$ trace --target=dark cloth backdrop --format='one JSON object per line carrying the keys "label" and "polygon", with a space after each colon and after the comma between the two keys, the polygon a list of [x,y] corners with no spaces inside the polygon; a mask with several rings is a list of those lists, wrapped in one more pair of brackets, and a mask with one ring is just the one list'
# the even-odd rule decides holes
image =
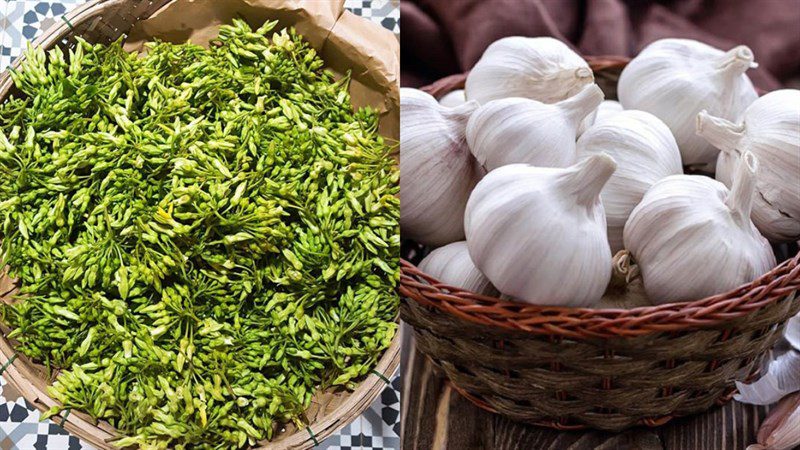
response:
{"label": "dark cloth backdrop", "polygon": [[402,86],[419,87],[444,76],[468,70],[476,63],[487,46],[497,39],[507,36],[553,36],[571,44],[580,53],[586,55],[634,55],[651,41],[667,37],[693,38],[725,50],[740,44],[749,45],[760,67],[747,73],[760,89],[772,90],[788,84],[797,88],[800,75],[800,0],[433,0],[401,0]]}

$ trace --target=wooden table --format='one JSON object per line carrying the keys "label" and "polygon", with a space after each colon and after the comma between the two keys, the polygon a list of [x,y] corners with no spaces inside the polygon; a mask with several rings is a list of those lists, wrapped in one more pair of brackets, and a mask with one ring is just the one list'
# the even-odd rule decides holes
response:
{"label": "wooden table", "polygon": [[703,414],[674,420],[659,428],[637,428],[618,434],[596,431],[564,432],[518,423],[480,409],[455,392],[427,359],[415,349],[409,333],[404,333],[403,388],[401,399],[402,442],[404,450],[579,450],[612,450],[745,450],[749,444],[753,444],[760,423],[769,409],[732,402]]}

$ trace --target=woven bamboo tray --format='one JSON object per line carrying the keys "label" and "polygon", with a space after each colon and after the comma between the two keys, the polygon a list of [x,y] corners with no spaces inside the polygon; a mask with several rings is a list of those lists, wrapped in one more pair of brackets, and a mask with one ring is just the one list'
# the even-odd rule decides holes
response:
{"label": "woven bamboo tray", "polygon": [[[361,415],[380,394],[389,382],[389,377],[398,369],[400,358],[400,339],[398,334],[382,356],[369,376],[364,379],[354,391],[332,390],[316,394],[312,400],[312,405],[306,413],[309,425],[304,429],[296,429],[291,423],[274,436],[273,440],[260,443],[258,449],[271,450],[295,450],[311,448]],[[68,47],[74,44],[74,36],[79,36],[93,43],[109,43],[126,34],[136,22],[146,19],[167,4],[170,0],[95,0],[78,7],[61,18],[62,22],[48,29],[32,44],[48,49],[58,46]],[[47,394],[47,388],[58,374],[48,375],[47,370],[41,365],[14,351],[14,341],[5,338],[10,329],[0,323],[0,374],[32,405],[43,412],[58,403]],[[76,410],[67,410],[59,416],[52,417],[53,421],[84,441],[98,449],[117,449],[111,442],[120,435],[106,422],[96,422],[88,415]],[[9,301],[15,290],[14,284],[0,264],[0,301]],[[16,91],[7,70],[0,77],[0,102]],[[15,62],[14,67],[19,66],[23,56]]]}
{"label": "woven bamboo tray", "polygon": [[[658,426],[676,417],[701,412],[732,399],[736,380],[747,381],[756,375],[764,356],[780,336],[785,321],[800,311],[800,255],[794,255],[760,279],[727,293],[691,302],[622,309],[595,309],[539,306],[515,303],[472,293],[442,283],[419,270],[410,260],[418,261],[426,250],[407,240],[404,244],[400,290],[402,318],[413,326],[418,348],[445,374],[454,389],[480,407],[518,421],[560,429],[592,428],[616,432],[635,425]],[[610,100],[616,98],[616,82],[628,59],[603,57],[589,59],[597,82]],[[464,86],[465,73],[437,81],[422,89],[437,97]]]}

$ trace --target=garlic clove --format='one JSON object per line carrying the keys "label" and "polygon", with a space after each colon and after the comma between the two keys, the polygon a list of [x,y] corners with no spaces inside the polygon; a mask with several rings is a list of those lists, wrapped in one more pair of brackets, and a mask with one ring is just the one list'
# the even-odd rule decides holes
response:
{"label": "garlic clove", "polygon": [[704,108],[713,115],[730,120],[738,120],[746,109],[758,96],[745,71],[754,65],[752,52],[746,46],[740,46],[726,52],[691,39],[661,39],[650,44],[626,66],[619,79],[618,88],[619,100],[625,109],[635,109],[650,112],[663,121],[671,130],[679,146],[684,164],[694,166],[708,172],[714,172],[718,151],[695,133],[695,116]]}
{"label": "garlic clove", "polygon": [[491,44],[467,76],[465,90],[467,99],[474,100],[484,104],[490,101],[510,97],[523,97],[546,103],[555,103],[576,94],[583,86],[593,83],[594,79],[592,72],[585,60],[569,48],[565,43],[550,37],[539,37],[533,38],[516,36],[503,38]]}
{"label": "garlic clove", "polygon": [[484,169],[490,171],[508,164],[523,163],[544,167],[566,167],[575,163],[575,141],[576,131],[581,120],[602,102],[603,93],[597,85],[593,84],[585,87],[574,96],[555,104],[547,104],[524,98],[509,98],[491,101],[481,107],[472,115],[467,126],[466,135],[470,150]]}
{"label": "garlic clove", "polygon": [[403,236],[426,245],[438,246],[464,239],[463,220],[466,203],[471,191],[483,173],[467,147],[465,133],[467,121],[478,105],[473,101],[453,108],[449,108],[439,105],[433,97],[416,89],[402,88],[401,94],[400,191],[401,205],[401,227]]}
{"label": "garlic clove", "polygon": [[420,270],[446,284],[469,291],[490,296],[495,296],[500,294],[490,282],[475,266],[469,256],[466,241],[458,241],[436,249],[426,256],[418,266]]}
{"label": "garlic clove", "polygon": [[721,151],[717,163],[717,179],[727,185],[731,185],[733,170],[744,152],[749,151],[756,155],[762,163],[762,173],[757,183],[757,194],[751,218],[764,236],[774,242],[791,242],[800,239],[800,90],[784,89],[768,93],[754,102],[746,109],[742,122],[735,123],[713,115],[706,111],[701,111],[696,117],[696,133]]}
{"label": "garlic clove", "polygon": [[771,410],[763,422],[762,422],[757,435],[757,444],[748,446],[746,450],[787,450],[796,449],[800,442],[800,392],[788,396],[782,399],[775,408]]}
{"label": "garlic clove", "polygon": [[759,405],[768,405],[776,402],[787,395],[800,390],[800,353],[794,350],[790,350],[769,363],[766,373],[753,383],[745,384],[737,381],[736,385],[739,392],[733,397],[738,401],[745,403]]}
{"label": "garlic clove", "polygon": [[459,90],[455,90],[448,93],[439,99],[439,103],[443,106],[450,107],[455,107],[463,104],[467,102],[465,95],[464,90],[460,89]]}
{"label": "garlic clove", "polygon": [[632,210],[641,200],[647,190],[657,181],[667,176],[682,173],[680,154],[676,143],[668,127],[656,117],[643,111],[628,110],[617,113],[595,125],[579,138],[577,145],[577,158],[581,159],[594,154],[607,153],[617,161],[618,167],[603,189],[601,197],[607,217],[609,241],[613,254],[623,249],[623,229]]}
{"label": "garlic clove", "polygon": [[775,257],[768,242],[758,231],[749,218],[754,192],[757,164],[755,156],[747,152],[738,167],[732,190],[728,190],[722,183],[703,176],[687,175],[672,175],[655,182],[631,213],[623,232],[624,247],[630,250],[640,268],[647,293],[653,303],[660,304],[681,301],[690,301],[728,291],[751,281],[772,269],[776,264]]}
{"label": "garlic clove", "polygon": [[465,228],[469,253],[472,260],[498,290],[510,298],[529,303],[544,305],[591,306],[601,298],[611,277],[611,252],[606,238],[605,217],[598,194],[617,166],[609,155],[594,155],[568,168],[544,168],[521,164],[503,166],[489,173],[478,184],[470,197],[465,214]]}

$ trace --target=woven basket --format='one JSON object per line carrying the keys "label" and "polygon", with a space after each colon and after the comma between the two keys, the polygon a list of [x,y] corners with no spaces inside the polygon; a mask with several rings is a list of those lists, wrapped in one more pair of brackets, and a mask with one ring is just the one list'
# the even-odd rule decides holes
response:
{"label": "woven basket", "polygon": [[[616,431],[637,425],[658,426],[675,417],[698,413],[732,398],[736,380],[750,380],[758,371],[764,356],[779,337],[786,320],[800,311],[800,299],[796,299],[800,283],[800,255],[796,255],[755,281],[730,292],[691,302],[622,309],[593,309],[537,306],[510,302],[473,293],[443,284],[422,272],[408,260],[418,260],[425,250],[411,242],[405,242],[400,289],[402,318],[413,326],[418,348],[446,375],[455,390],[482,408],[518,421],[561,429],[591,428]],[[608,98],[616,98],[615,83],[627,60],[620,58],[594,58],[589,60],[598,82]],[[437,97],[464,86],[464,73],[441,80],[423,89]]]}
{"label": "woven basket", "polygon": [[[312,405],[306,413],[309,425],[304,429],[298,429],[290,424],[275,435],[272,441],[260,443],[259,449],[282,450],[295,450],[311,448],[361,415],[379,395],[389,382],[389,377],[397,370],[400,358],[400,339],[398,335],[382,356],[369,376],[364,379],[354,391],[332,390],[315,394]],[[74,45],[74,36],[79,36],[93,43],[109,43],[128,33],[136,22],[146,19],[167,4],[170,0],[96,0],[78,7],[62,17],[63,21],[47,30],[32,44],[47,49],[57,46],[68,47]],[[58,375],[49,376],[45,367],[14,351],[14,342],[5,337],[10,330],[0,323],[0,373],[10,385],[16,388],[29,403],[41,411],[45,411],[58,403],[47,394],[47,388]],[[95,422],[90,416],[76,410],[67,410],[59,416],[52,417],[53,421],[84,441],[98,449],[117,449],[111,442],[120,436],[113,427],[105,422]],[[0,264],[0,301],[8,301],[16,288]],[[0,102],[16,91],[7,70],[0,77]],[[24,57],[20,57],[13,66],[18,66]]]}

